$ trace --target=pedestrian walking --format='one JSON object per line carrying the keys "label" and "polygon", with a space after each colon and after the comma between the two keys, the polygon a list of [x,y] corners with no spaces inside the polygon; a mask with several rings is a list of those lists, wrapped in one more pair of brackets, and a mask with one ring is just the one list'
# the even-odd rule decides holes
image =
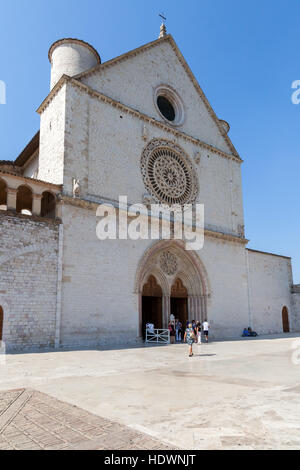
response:
{"label": "pedestrian walking", "polygon": [[174,325],[170,322],[168,326],[168,328],[170,332],[170,343],[173,344],[175,343],[175,337],[176,333]]}
{"label": "pedestrian walking", "polygon": [[189,346],[189,357],[192,357],[193,355],[193,345],[196,339],[196,338],[192,325],[192,323],[189,323],[187,328],[186,329],[184,338],[184,342],[186,342]]}
{"label": "pedestrian walking", "polygon": [[208,319],[205,319],[202,326],[203,326],[203,333],[205,337],[206,343],[208,343],[208,339],[210,326],[207,320]]}
{"label": "pedestrian walking", "polygon": [[178,318],[176,321],[175,327],[176,331],[176,340],[177,342],[181,342],[182,338],[181,336],[182,334],[182,324],[179,320]]}

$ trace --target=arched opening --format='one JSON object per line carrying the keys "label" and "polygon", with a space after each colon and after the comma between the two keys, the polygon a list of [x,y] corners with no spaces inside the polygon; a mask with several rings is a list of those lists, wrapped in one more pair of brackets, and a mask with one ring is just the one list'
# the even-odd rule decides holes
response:
{"label": "arched opening", "polygon": [[1,179],[0,180],[0,210],[7,210],[7,186],[5,181]]}
{"label": "arched opening", "polygon": [[154,324],[154,329],[161,329],[163,325],[162,314],[162,290],[157,281],[155,277],[152,274],[148,279],[147,283],[143,285],[142,296],[142,335],[145,340],[145,334],[146,324],[150,323]]}
{"label": "arched opening", "polygon": [[41,205],[41,215],[42,217],[51,218],[55,218],[55,214],[56,204],[55,197],[51,192],[45,191],[42,196]]}
{"label": "arched opening", "polygon": [[171,240],[173,241],[158,241],[148,248],[140,260],[137,270],[135,282],[135,292],[139,297],[139,333],[141,337],[144,333],[143,306],[143,291],[144,285],[148,282],[150,275],[155,276],[156,281],[162,292],[162,312],[160,315],[162,322],[162,328],[167,328],[173,306],[174,316],[180,312],[180,317],[183,321],[192,320],[203,322],[205,318],[209,318],[208,308],[211,290],[207,272],[204,265],[196,252],[186,250],[184,241]]}
{"label": "arched opening", "polygon": [[284,308],[283,306],[282,313],[283,331],[284,333],[288,333],[290,332],[289,317],[288,310],[286,306]]}
{"label": "arched opening", "polygon": [[172,286],[171,291],[171,314],[173,314],[175,318],[180,320],[184,329],[186,326],[186,324],[189,319],[188,316],[188,292],[186,288],[180,278],[176,278]]}
{"label": "arched opening", "polygon": [[23,185],[18,188],[17,195],[16,209],[17,213],[19,213],[27,215],[32,215],[32,202],[33,198],[31,189],[27,186]]}
{"label": "arched opening", "polygon": [[4,315],[3,309],[0,305],[0,346],[3,340],[3,331]]}

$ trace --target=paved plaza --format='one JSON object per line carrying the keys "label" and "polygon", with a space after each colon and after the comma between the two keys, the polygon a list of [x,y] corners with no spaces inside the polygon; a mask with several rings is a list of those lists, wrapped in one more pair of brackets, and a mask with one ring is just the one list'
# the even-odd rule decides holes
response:
{"label": "paved plaza", "polygon": [[5,363],[0,364],[0,448],[26,448],[149,449],[300,449],[300,334],[212,343],[194,347],[195,356],[189,359],[186,345],[177,345],[109,350],[81,350],[7,355]]}

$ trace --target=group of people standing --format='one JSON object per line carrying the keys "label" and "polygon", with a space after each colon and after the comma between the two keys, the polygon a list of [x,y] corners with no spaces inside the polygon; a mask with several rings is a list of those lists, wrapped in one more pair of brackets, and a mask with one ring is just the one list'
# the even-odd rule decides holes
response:
{"label": "group of people standing", "polygon": [[182,323],[178,318],[175,322],[170,320],[168,328],[170,332],[170,341],[172,345],[176,342],[182,342],[182,340],[189,345],[189,357],[193,356],[193,343],[201,344],[201,338],[202,330],[206,343],[208,340],[209,330],[210,326],[206,319],[205,320],[202,325],[198,320],[196,323],[194,319],[192,322],[188,321],[185,326]]}

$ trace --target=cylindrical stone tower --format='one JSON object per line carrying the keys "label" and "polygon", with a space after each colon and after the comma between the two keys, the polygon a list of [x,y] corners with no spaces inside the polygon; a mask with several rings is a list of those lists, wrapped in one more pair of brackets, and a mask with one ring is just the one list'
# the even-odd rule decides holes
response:
{"label": "cylindrical stone tower", "polygon": [[63,75],[74,76],[90,69],[101,63],[101,59],[97,51],[90,45],[82,40],[69,38],[56,41],[50,48],[48,56],[51,64],[51,84],[50,88],[51,90]]}

